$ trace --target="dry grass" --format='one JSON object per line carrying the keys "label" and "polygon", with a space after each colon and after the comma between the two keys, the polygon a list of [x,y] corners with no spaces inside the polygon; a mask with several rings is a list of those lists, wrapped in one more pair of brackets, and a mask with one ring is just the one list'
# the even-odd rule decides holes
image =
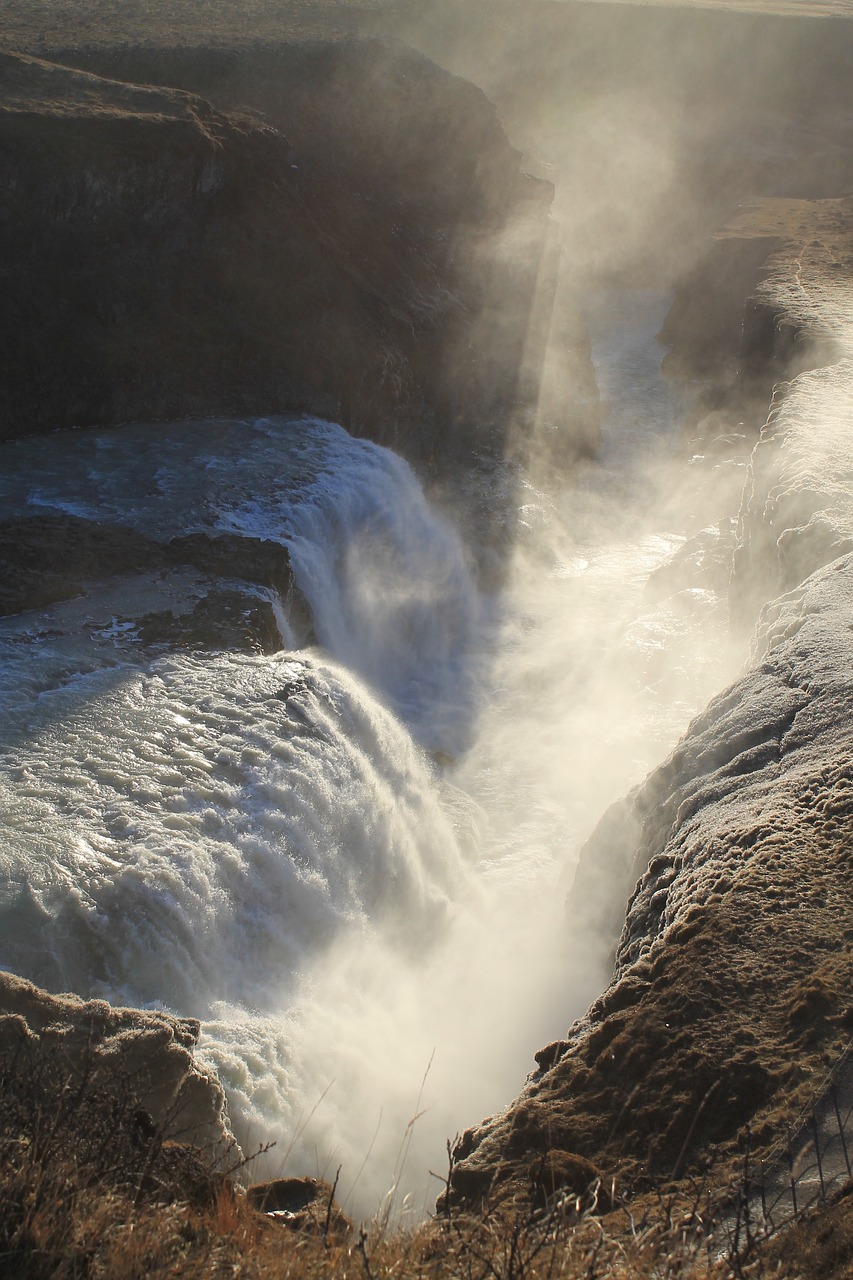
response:
{"label": "dry grass", "polygon": [[808,1215],[777,1240],[772,1242],[767,1250],[767,1263],[770,1270],[777,1261],[784,1271],[807,1280],[849,1280],[853,1255],[853,1187],[848,1183],[823,1211]]}
{"label": "dry grass", "polygon": [[[31,1279],[99,1277],[132,1280],[138,1277],[289,1277],[299,1280],[339,1277],[346,1280],[412,1280],[432,1277],[450,1280],[568,1280],[640,1277],[706,1280],[729,1273],[724,1263],[713,1263],[702,1246],[656,1225],[627,1241],[589,1222],[578,1227],[570,1215],[545,1221],[508,1222],[496,1217],[449,1226],[432,1223],[413,1233],[362,1231],[343,1241],[292,1232],[254,1212],[232,1184],[223,1182],[212,1206],[201,1208],[179,1201],[168,1205],[137,1201],[112,1189],[81,1186],[72,1160],[49,1171],[39,1167],[35,1179],[4,1169],[0,1191],[3,1215],[1,1265],[5,1274]],[[7,1212],[12,1202],[19,1211],[14,1222]]]}
{"label": "dry grass", "polygon": [[[733,1273],[707,1243],[700,1196],[693,1203],[648,1197],[643,1205],[620,1205],[601,1220],[585,1211],[579,1199],[563,1196],[517,1215],[486,1210],[477,1215],[443,1215],[412,1231],[381,1229],[377,1224],[347,1233],[330,1230],[331,1213],[317,1219],[316,1230],[298,1232],[253,1209],[233,1173],[190,1146],[168,1141],[135,1102],[129,1083],[115,1078],[108,1087],[83,1068],[72,1070],[58,1053],[45,1054],[27,1045],[0,1064],[0,1274],[27,1280],[138,1280],[151,1277],[274,1277],[293,1280],[577,1280],[719,1280]],[[756,1262],[749,1275],[759,1277],[765,1269]]]}

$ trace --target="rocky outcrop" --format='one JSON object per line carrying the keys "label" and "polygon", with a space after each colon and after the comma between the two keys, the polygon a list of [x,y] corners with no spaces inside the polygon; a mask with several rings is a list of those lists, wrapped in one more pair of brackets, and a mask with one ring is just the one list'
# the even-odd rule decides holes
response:
{"label": "rocky outcrop", "polygon": [[[308,407],[416,457],[446,462],[500,446],[530,359],[527,329],[552,193],[549,185],[527,177],[483,94],[402,47],[319,44],[245,53],[131,50],[111,56],[65,52],[104,74],[7,53],[0,59],[0,126],[4,195],[0,224],[5,305],[0,344],[0,436],[10,438],[72,425]],[[502,236],[513,229],[513,253],[501,253]],[[521,253],[518,224],[528,229]]]}
{"label": "rocky outcrop", "polygon": [[[582,851],[568,906],[564,964],[572,976],[596,965],[607,987],[566,1036],[537,1053],[537,1073],[509,1109],[463,1136],[450,1192],[460,1204],[492,1199],[530,1202],[530,1162],[550,1150],[594,1161],[603,1179],[637,1191],[690,1175],[724,1191],[749,1127],[753,1157],[761,1156],[797,1111],[853,1030],[849,844],[853,825],[853,651],[849,621],[853,604],[853,480],[850,445],[851,398],[850,213],[848,202],[768,202],[750,214],[777,243],[761,279],[754,282],[755,306],[775,315],[774,330],[794,334],[792,349],[810,356],[789,369],[750,458],[736,534],[730,600],[740,623],[753,623],[763,602],[747,671],[697,718],[667,761],[638,789],[610,809]],[[662,581],[696,586],[707,571],[720,583],[717,538],[708,530],[665,570]],[[735,334],[721,337],[706,373],[725,368],[744,340],[731,304]],[[767,374],[779,354],[769,347],[762,357]]]}
{"label": "rocky outcrop", "polygon": [[247,1199],[252,1208],[292,1230],[334,1239],[346,1237],[352,1230],[353,1224],[343,1213],[335,1198],[335,1188],[323,1179],[292,1177],[253,1184],[247,1190]]}
{"label": "rocky outcrop", "polygon": [[[512,1108],[462,1137],[452,1186],[460,1201],[528,1195],[526,1168],[537,1154],[553,1149],[593,1159],[604,1175],[636,1190],[714,1165],[714,1178],[723,1180],[749,1122],[756,1151],[774,1139],[780,1116],[795,1110],[798,1087],[836,1054],[853,1027],[849,990],[853,971],[849,909],[849,845],[853,824],[853,702],[848,675],[853,657],[848,619],[853,603],[853,556],[831,565],[765,613],[756,665],[698,718],[669,760],[603,826],[581,858],[592,858],[611,895],[638,877],[618,946],[612,982],[564,1041],[539,1055],[540,1070]],[[590,893],[594,883],[589,874],[579,876],[576,893]],[[575,902],[577,916],[598,904],[582,899]]]}
{"label": "rocky outcrop", "polygon": [[131,629],[143,645],[275,653],[284,644],[276,614],[285,608],[291,625],[304,640],[311,636],[310,613],[294,581],[287,548],[280,543],[225,533],[195,533],[161,541],[114,522],[101,523],[69,514],[51,513],[0,522],[0,616],[12,615],[81,597],[95,598],[105,585],[149,574],[165,582],[168,576],[189,570],[193,576],[170,600],[166,591],[158,609],[149,592],[140,592],[132,617],[113,618],[113,627]]}
{"label": "rocky outcrop", "polygon": [[[116,1116],[132,1116],[141,1141],[156,1133],[159,1141],[173,1140],[203,1148],[211,1161],[235,1168],[242,1157],[225,1118],[225,1095],[217,1079],[198,1064],[193,1052],[200,1034],[200,1023],[162,1013],[114,1007],[101,1000],[84,1001],[73,995],[53,996],[12,974],[0,973],[0,1067],[3,1077],[5,1104],[9,1107],[35,1102],[39,1081],[47,1077],[67,1093],[69,1103],[90,1093],[100,1096],[102,1108],[111,1096]],[[58,1093],[52,1105],[59,1106]]]}
{"label": "rocky outcrop", "polygon": [[769,199],[755,202],[750,210],[730,224],[691,271],[681,281],[659,337],[670,350],[664,365],[672,375],[711,380],[711,396],[743,405],[751,396],[766,404],[773,383],[827,363],[838,351],[830,326],[798,312],[779,286],[781,278],[797,272],[802,245],[799,238],[810,221],[814,235],[826,219],[825,206],[841,206],[840,227],[848,215],[843,201],[790,201]]}

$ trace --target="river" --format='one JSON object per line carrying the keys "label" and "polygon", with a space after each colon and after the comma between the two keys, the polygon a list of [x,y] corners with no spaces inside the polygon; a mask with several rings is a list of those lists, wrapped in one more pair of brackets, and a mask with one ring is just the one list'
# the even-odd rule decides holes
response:
{"label": "river", "polygon": [[235,1133],[247,1153],[273,1140],[254,1176],[340,1173],[339,1198],[351,1214],[421,1217],[439,1190],[445,1140],[509,1101],[524,1081],[536,1047],[561,1035],[608,975],[561,969],[559,941],[564,903],[579,848],[606,807],[659,762],[712,694],[733,676],[741,656],[728,644],[724,598],[710,588],[653,577],[681,551],[697,524],[690,468],[679,453],[690,392],[663,379],[657,333],[667,297],[642,291],[590,298],[593,361],[608,414],[600,457],[550,493],[519,480],[514,553],[500,594],[479,588],[471,556],[448,515],[430,504],[408,466],[393,454],[317,419],[283,418],[70,432],[0,448],[2,516],[61,511],[159,536],[208,530],[285,542],[315,625],[310,646],[278,606],[283,650],[275,654],[181,652],[143,643],[133,618],[196,589],[189,573],[138,574],[93,585],[82,598],[0,622],[4,737],[0,765],[3,824],[0,964],[49,987],[202,1018],[201,1056],[222,1077]]}

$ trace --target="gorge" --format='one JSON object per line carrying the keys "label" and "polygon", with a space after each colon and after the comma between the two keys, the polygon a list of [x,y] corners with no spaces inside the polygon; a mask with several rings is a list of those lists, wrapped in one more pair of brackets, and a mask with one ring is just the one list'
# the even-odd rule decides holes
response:
{"label": "gorge", "polygon": [[111,1035],[169,1045],[156,1119],[175,1103],[174,1063],[190,1063],[195,1124],[248,1152],[273,1140],[251,1176],[339,1176],[337,1199],[352,1217],[419,1222],[440,1192],[444,1141],[459,1133],[443,1203],[459,1210],[584,1192],[592,1176],[629,1198],[700,1175],[719,1190],[737,1177],[745,1132],[768,1148],[849,1039],[850,589],[851,521],[851,91],[839,74],[853,51],[847,21],[599,4],[466,7],[448,3],[261,9],[250,39],[243,15],[217,7],[207,42],[180,29],[141,43],[132,18],[73,40],[72,9],[9,20],[2,86],[4,313],[0,547],[3,575],[2,905],[3,1043],[77,1035],[95,1017],[108,1059]]}

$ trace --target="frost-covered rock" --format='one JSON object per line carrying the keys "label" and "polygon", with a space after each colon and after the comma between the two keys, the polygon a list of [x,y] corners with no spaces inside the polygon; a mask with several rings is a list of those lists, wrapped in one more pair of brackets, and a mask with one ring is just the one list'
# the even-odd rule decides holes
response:
{"label": "frost-covered rock", "polygon": [[236,1165],[242,1157],[225,1117],[225,1093],[213,1073],[203,1068],[193,1056],[201,1026],[196,1020],[176,1018],[161,1012],[115,1007],[102,1000],[84,1001],[73,995],[54,996],[10,973],[0,972],[0,1059],[6,1092],[14,1091],[18,1081],[24,1089],[31,1087],[31,1077],[44,1072],[46,1062],[65,1073],[73,1089],[97,1091],[117,1098],[123,1108],[143,1108],[141,1122],[164,1137],[204,1148],[213,1159]]}
{"label": "frost-covered rock", "polygon": [[826,567],[764,611],[756,642],[755,664],[698,717],[669,759],[632,796],[611,810],[583,852],[572,905],[575,920],[616,921],[619,896],[639,877],[628,907],[611,984],[565,1038],[538,1056],[540,1071],[509,1110],[463,1136],[452,1186],[460,1199],[526,1194],[523,1170],[535,1153],[553,1149],[592,1158],[605,1174],[630,1179],[673,1177],[714,1157],[734,1157],[747,1121],[757,1146],[770,1141],[797,1101],[796,1087],[818,1066],[829,1062],[853,1026],[849,848],[853,827],[853,642],[853,554]]}
{"label": "frost-covered rock", "polygon": [[735,560],[733,595],[738,610],[750,614],[766,600],[795,587],[812,572],[853,548],[853,360],[846,358],[832,365],[802,373],[792,382],[778,387],[771,411],[752,456],[740,514],[739,545]]}

